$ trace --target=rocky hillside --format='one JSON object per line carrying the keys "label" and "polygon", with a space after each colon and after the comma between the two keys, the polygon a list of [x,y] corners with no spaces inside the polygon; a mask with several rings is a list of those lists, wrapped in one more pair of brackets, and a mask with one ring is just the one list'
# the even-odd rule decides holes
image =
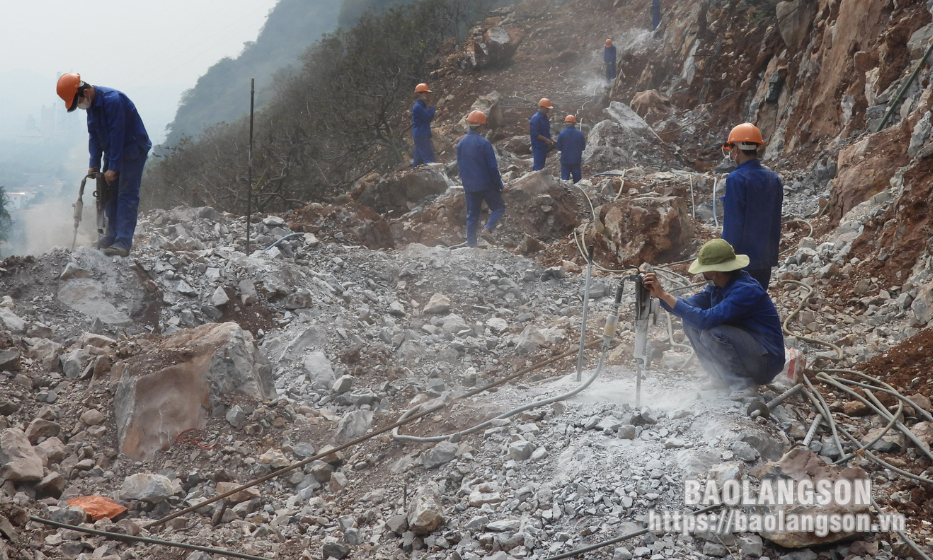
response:
{"label": "rocky hillside", "polygon": [[[872,530],[687,532],[658,528],[586,554],[584,558],[919,558],[931,554],[933,383],[928,375],[933,344],[933,248],[927,215],[931,184],[930,63],[924,65],[883,130],[873,132],[933,37],[927,5],[876,0],[670,3],[658,30],[646,32],[646,3],[531,1],[492,13],[464,42],[439,53],[431,86],[438,91],[437,164],[362,177],[343,197],[252,218],[248,248],[245,218],[207,207],[156,210],[142,217],[131,257],[111,259],[88,247],[4,260],[0,272],[0,560],[219,558],[227,551],[268,559],[374,558],[543,559],[643,529],[654,511],[683,511],[684,480],[749,480],[755,488],[766,477],[871,478],[874,506],[851,511],[905,515],[906,531]],[[651,360],[636,407],[632,284],[624,285],[619,326],[598,369],[600,338],[617,289],[632,266],[651,262],[670,286],[689,294],[686,264],[703,241],[717,236],[724,164],[717,150],[731,124],[748,118],[760,123],[769,140],[766,158],[785,182],[783,257],[770,293],[788,326],[787,346],[804,353],[808,375],[833,421],[806,437],[816,415],[813,403],[797,395],[757,419],[745,415],[750,402],[736,403],[699,388],[705,378],[688,352],[679,324],[663,313],[649,330]],[[509,209],[493,247],[462,248],[465,209],[451,148],[462,132],[460,119],[471,106],[489,112]],[[555,179],[555,157],[544,171],[532,172],[525,130],[535,100],[544,95],[581,119],[588,138],[583,180],[575,186]],[[583,313],[585,246],[596,247],[581,375],[592,382],[577,394],[575,361]],[[607,35],[620,45],[620,78],[603,89],[598,50]],[[81,529],[207,547],[201,552],[89,533]],[[784,375],[757,400],[771,399],[791,383]],[[431,410],[393,433],[393,422]],[[206,503],[266,475],[268,480]],[[853,382],[875,387],[866,397]]]}

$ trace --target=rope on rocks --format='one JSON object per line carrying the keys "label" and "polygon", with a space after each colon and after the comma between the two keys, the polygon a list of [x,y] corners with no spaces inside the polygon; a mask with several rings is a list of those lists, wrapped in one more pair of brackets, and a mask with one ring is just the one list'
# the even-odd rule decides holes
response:
{"label": "rope on rocks", "polygon": [[249,560],[269,560],[263,557],[255,556],[237,552],[201,546],[183,543],[117,533],[108,532],[61,523],[54,521],[33,516],[29,516],[30,519],[36,522],[52,526],[104,537],[115,540],[138,542],[185,549],[193,550],[237,558],[241,558]]}

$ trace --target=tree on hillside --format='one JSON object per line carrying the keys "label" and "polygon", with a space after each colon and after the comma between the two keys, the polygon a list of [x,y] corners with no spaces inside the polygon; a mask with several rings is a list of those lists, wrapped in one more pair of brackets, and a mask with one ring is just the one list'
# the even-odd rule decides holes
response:
{"label": "tree on hillside", "polygon": [[9,212],[9,199],[6,194],[4,186],[0,185],[0,244],[6,243],[12,227],[12,218]]}
{"label": "tree on hillside", "polygon": [[[429,64],[444,40],[450,37],[481,9],[483,0],[420,0],[404,6],[391,8],[382,13],[366,12],[354,28],[326,36],[302,56],[303,69],[278,81],[275,99],[257,115],[253,158],[255,203],[259,211],[280,210],[315,200],[322,200],[345,192],[357,178],[373,170],[387,170],[401,163],[411,122],[406,112],[411,103],[413,86],[426,78],[430,70]],[[152,170],[143,203],[147,206],[162,206],[179,203],[206,204],[234,212],[245,212],[245,195],[248,125],[245,120],[210,128],[196,141],[188,140],[172,148]]]}

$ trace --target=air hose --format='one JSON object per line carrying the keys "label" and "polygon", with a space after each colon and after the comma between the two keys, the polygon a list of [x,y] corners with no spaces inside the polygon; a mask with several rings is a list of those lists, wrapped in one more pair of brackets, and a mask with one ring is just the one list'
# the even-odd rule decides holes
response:
{"label": "air hose", "polygon": [[[524,411],[543,406],[567,399],[581,392],[591,385],[601,374],[610,348],[611,342],[615,335],[624,284],[624,279],[617,289],[612,309],[606,320],[606,324],[604,328],[601,353],[598,364],[592,375],[585,380],[582,384],[570,391],[554,397],[529,403],[501,414],[492,419],[486,421],[464,430],[451,434],[427,437],[422,437],[398,434],[398,428],[393,429],[392,434],[393,438],[397,440],[425,443],[449,440],[454,442],[459,441],[462,437],[484,429],[492,425],[494,421],[508,418]],[[405,412],[400,418],[400,422],[417,413],[425,404],[420,404]]]}

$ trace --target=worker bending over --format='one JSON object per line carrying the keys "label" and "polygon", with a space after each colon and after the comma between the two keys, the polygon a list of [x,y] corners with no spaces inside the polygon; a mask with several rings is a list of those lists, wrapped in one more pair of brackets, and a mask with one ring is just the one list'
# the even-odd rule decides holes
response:
{"label": "worker bending over", "polygon": [[666,292],[654,273],[647,273],[644,278],[645,286],[653,296],[660,298],[662,308],[683,319],[683,328],[702,366],[712,377],[706,388],[730,388],[730,398],[737,400],[755,395],[759,385],[769,384],[784,367],[784,344],[781,323],[773,302],[758,282],[742,269],[750,263],[747,255],[736,255],[731,245],[723,239],[714,239],[703,245],[696,260],[688,267],[691,274],[702,273],[708,284],[705,290],[688,298],[680,299]]}
{"label": "worker bending over", "polygon": [[557,149],[561,152],[560,160],[561,166],[561,180],[568,180],[572,174],[574,184],[581,180],[582,172],[581,173],[582,154],[586,147],[586,139],[584,134],[576,128],[576,118],[572,115],[567,115],[564,120],[566,127],[559,135],[556,142]]}
{"label": "worker bending over", "polygon": [[142,174],[151,144],[148,134],[133,102],[123,93],[114,89],[91,85],[83,81],[78,73],[65,73],[57,81],[57,94],[63,99],[67,111],[71,112],[78,108],[86,110],[90,158],[88,177],[100,172],[102,156],[104,177],[112,193],[104,209],[108,221],[108,230],[106,236],[100,240],[98,248],[110,256],[127,256],[131,248],[136,227]]}
{"label": "worker bending over", "polygon": [[769,286],[772,268],[778,264],[783,194],[783,185],[777,174],[761,164],[758,159],[758,151],[764,143],[760,130],[751,123],[744,123],[733,128],[722,150],[739,166],[726,178],[725,194],[722,200],[724,209],[722,238],[730,243],[737,253],[748,255],[750,262],[748,272],[766,291]]}
{"label": "worker bending over", "polygon": [[427,84],[421,83],[416,86],[415,91],[416,100],[412,110],[412,130],[414,146],[413,167],[426,163],[436,162],[432,141],[431,123],[435,115],[435,107],[430,105],[430,94],[432,93]]}
{"label": "worker bending over", "polygon": [[550,124],[548,113],[553,107],[547,98],[541,98],[538,103],[538,110],[532,117],[529,122],[530,126],[530,134],[533,157],[533,170],[536,171],[545,168],[547,154],[550,148],[554,147],[556,143],[551,137]]}
{"label": "worker bending over", "polygon": [[464,190],[466,206],[466,229],[467,243],[469,247],[477,247],[477,229],[480,217],[482,202],[485,201],[490,211],[488,220],[480,235],[488,244],[496,243],[492,233],[497,223],[505,211],[505,204],[501,194],[504,188],[495,153],[491,143],[480,134],[485,128],[487,118],[482,111],[474,110],[468,116],[466,120],[469,126],[468,134],[457,144],[456,150],[459,171]]}

